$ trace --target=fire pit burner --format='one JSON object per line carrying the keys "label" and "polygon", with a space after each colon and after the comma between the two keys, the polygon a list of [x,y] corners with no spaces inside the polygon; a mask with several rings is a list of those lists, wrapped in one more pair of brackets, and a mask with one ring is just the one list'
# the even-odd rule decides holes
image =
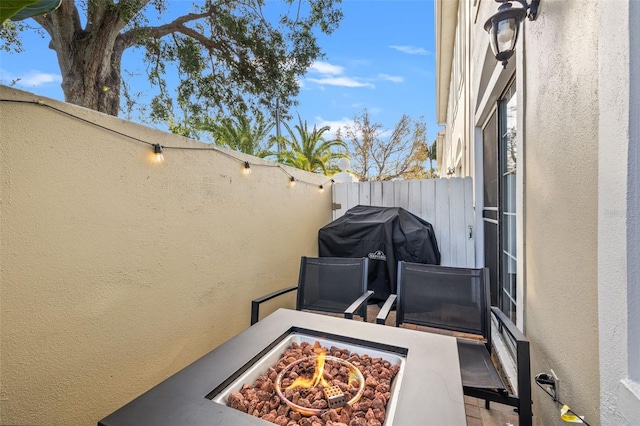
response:
{"label": "fire pit burner", "polygon": [[344,394],[338,386],[333,386],[324,389],[324,393],[327,400],[329,404],[329,408],[334,408],[334,409],[342,407],[346,404],[346,399]]}
{"label": "fire pit burner", "polygon": [[[283,369],[278,375],[275,385],[275,389],[280,399],[294,410],[306,416],[319,416],[331,409],[338,409],[345,405],[352,405],[359,401],[364,391],[365,385],[365,380],[360,370],[348,361],[337,357],[321,355],[303,358],[293,362]],[[323,390],[328,406],[324,408],[312,408],[299,405],[289,399],[286,391],[297,387],[310,388],[318,385],[323,386]],[[348,402],[341,388],[337,385],[332,385],[327,382],[324,377],[324,370],[328,364],[335,364],[341,367],[346,367],[347,371],[347,381],[346,386],[350,386],[354,381],[357,385],[357,392]],[[310,379],[301,376],[292,383],[287,386],[283,386],[283,379],[287,380],[291,372],[301,364],[307,364],[312,361],[315,366],[313,377]]]}

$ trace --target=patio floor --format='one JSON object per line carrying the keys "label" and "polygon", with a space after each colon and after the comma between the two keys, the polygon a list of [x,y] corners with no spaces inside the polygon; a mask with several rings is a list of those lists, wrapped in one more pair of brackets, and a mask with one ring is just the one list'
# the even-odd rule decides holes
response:
{"label": "patio floor", "polygon": [[[513,412],[513,407],[492,402],[489,410],[485,409],[484,401],[476,398],[465,396],[465,407],[467,422],[467,426],[518,426],[519,424],[517,413]],[[374,304],[368,306],[368,310],[367,314],[368,322],[374,322],[379,310],[378,306]],[[392,311],[386,323],[389,327],[395,325],[395,312]]]}

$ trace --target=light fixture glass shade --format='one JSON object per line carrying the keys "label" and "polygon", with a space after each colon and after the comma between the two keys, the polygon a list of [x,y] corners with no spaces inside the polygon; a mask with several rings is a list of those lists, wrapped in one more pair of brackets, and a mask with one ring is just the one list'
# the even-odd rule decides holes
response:
{"label": "light fixture glass shade", "polygon": [[164,161],[164,157],[162,147],[160,144],[155,144],[153,145],[154,149],[154,161],[157,163],[161,163]]}
{"label": "light fixture glass shade", "polygon": [[514,50],[518,32],[519,25],[514,18],[510,18],[505,20],[500,21],[497,26],[497,41],[498,45],[497,47],[499,52],[503,52],[509,50]]}
{"label": "light fixture glass shade", "polygon": [[520,24],[526,15],[526,10],[523,8],[512,8],[510,3],[505,3],[499,8],[498,12],[486,21],[484,27],[489,34],[491,48],[497,60],[501,61],[505,68],[509,58],[513,55],[519,31]]}
{"label": "light fixture glass shade", "polygon": [[251,169],[250,164],[247,160],[243,165],[243,174],[247,175],[251,174],[252,170]]}

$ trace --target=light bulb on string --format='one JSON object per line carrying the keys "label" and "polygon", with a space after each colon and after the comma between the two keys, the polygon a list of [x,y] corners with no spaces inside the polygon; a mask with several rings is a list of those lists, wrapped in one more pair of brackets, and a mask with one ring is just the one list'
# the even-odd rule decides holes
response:
{"label": "light bulb on string", "polygon": [[296,181],[296,180],[292,175],[290,178],[290,184],[289,184],[292,188],[295,185]]}
{"label": "light bulb on string", "polygon": [[251,174],[252,170],[251,169],[250,163],[247,161],[244,162],[243,174],[247,175]]}
{"label": "light bulb on string", "polygon": [[162,163],[164,160],[163,152],[162,147],[160,144],[154,144],[154,155],[155,153],[154,159],[156,163]]}
{"label": "light bulb on string", "polygon": [[324,192],[324,187],[323,185],[319,185],[319,192],[322,193]]}

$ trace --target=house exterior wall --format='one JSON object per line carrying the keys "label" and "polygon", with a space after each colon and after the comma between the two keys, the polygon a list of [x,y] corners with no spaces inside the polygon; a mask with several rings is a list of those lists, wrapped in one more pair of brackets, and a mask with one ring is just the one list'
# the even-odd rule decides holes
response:
{"label": "house exterior wall", "polygon": [[598,299],[600,346],[600,392],[602,425],[637,424],[640,417],[640,312],[640,264],[637,259],[640,248],[640,197],[640,148],[640,42],[640,2],[632,1],[609,8],[605,1],[598,4],[600,35],[598,43],[600,75],[608,77],[599,79],[599,130],[598,165],[599,185],[598,220]]}
{"label": "house exterior wall", "polygon": [[[638,133],[638,73],[632,71],[634,54],[640,47],[630,30],[639,27],[640,9],[634,0],[565,2],[560,0],[541,0],[538,20],[523,22],[516,52],[505,69],[492,57],[483,24],[497,10],[498,4],[487,0],[471,2],[469,17],[468,78],[470,88],[468,118],[447,116],[443,152],[452,149],[452,135],[463,125],[472,130],[468,145],[476,148],[474,177],[477,216],[482,212],[482,126],[511,80],[516,85],[518,102],[518,282],[522,313],[517,322],[531,341],[532,374],[554,371],[560,378],[560,399],[592,424],[615,425],[634,424],[640,411],[640,384],[632,371],[640,365],[632,346],[637,343],[640,328],[631,321],[640,316],[637,299],[638,269],[629,259],[637,259],[638,202],[632,184],[637,181],[637,150],[632,150]],[[534,423],[540,425],[562,425],[558,406],[533,383]],[[440,28],[456,25],[454,21],[441,23]]]}
{"label": "house exterior wall", "polygon": [[[525,183],[524,190],[525,216],[524,220],[525,246],[525,331],[531,341],[532,374],[554,370],[561,380],[560,399],[589,421],[598,424],[600,419],[597,256],[598,232],[598,78],[598,1],[576,3],[548,1],[542,3],[538,20],[524,23],[524,154]],[[558,408],[552,400],[534,385],[534,408],[538,425],[561,424]]]}
{"label": "house exterior wall", "polygon": [[469,1],[457,1],[458,5],[456,11],[457,19],[453,35],[453,49],[451,71],[449,82],[448,96],[446,121],[438,124],[444,124],[448,130],[445,134],[445,139],[441,156],[437,161],[438,172],[440,177],[465,177],[470,175],[468,156],[470,151],[469,146],[468,129],[465,125],[468,109],[467,73],[465,69],[466,65],[465,56],[468,51],[468,30],[465,25],[468,21]]}
{"label": "house exterior wall", "polygon": [[[331,221],[331,191],[318,192],[318,185],[325,184],[328,178],[294,169],[286,169],[297,178],[314,184],[289,186],[289,177],[276,167],[257,167],[263,160],[247,156],[240,157],[255,164],[249,177],[241,173],[242,164],[213,151],[165,150],[165,163],[152,165],[150,147],[38,104],[0,102],[0,231],[1,371],[0,424],[89,425],[104,417],[249,326],[251,299],[297,282],[300,255],[317,255],[317,230]],[[206,145],[50,99],[42,101],[81,118],[151,143],[200,149]],[[0,99],[31,101],[43,98],[1,86]],[[295,307],[293,296],[284,301],[284,306]]]}

